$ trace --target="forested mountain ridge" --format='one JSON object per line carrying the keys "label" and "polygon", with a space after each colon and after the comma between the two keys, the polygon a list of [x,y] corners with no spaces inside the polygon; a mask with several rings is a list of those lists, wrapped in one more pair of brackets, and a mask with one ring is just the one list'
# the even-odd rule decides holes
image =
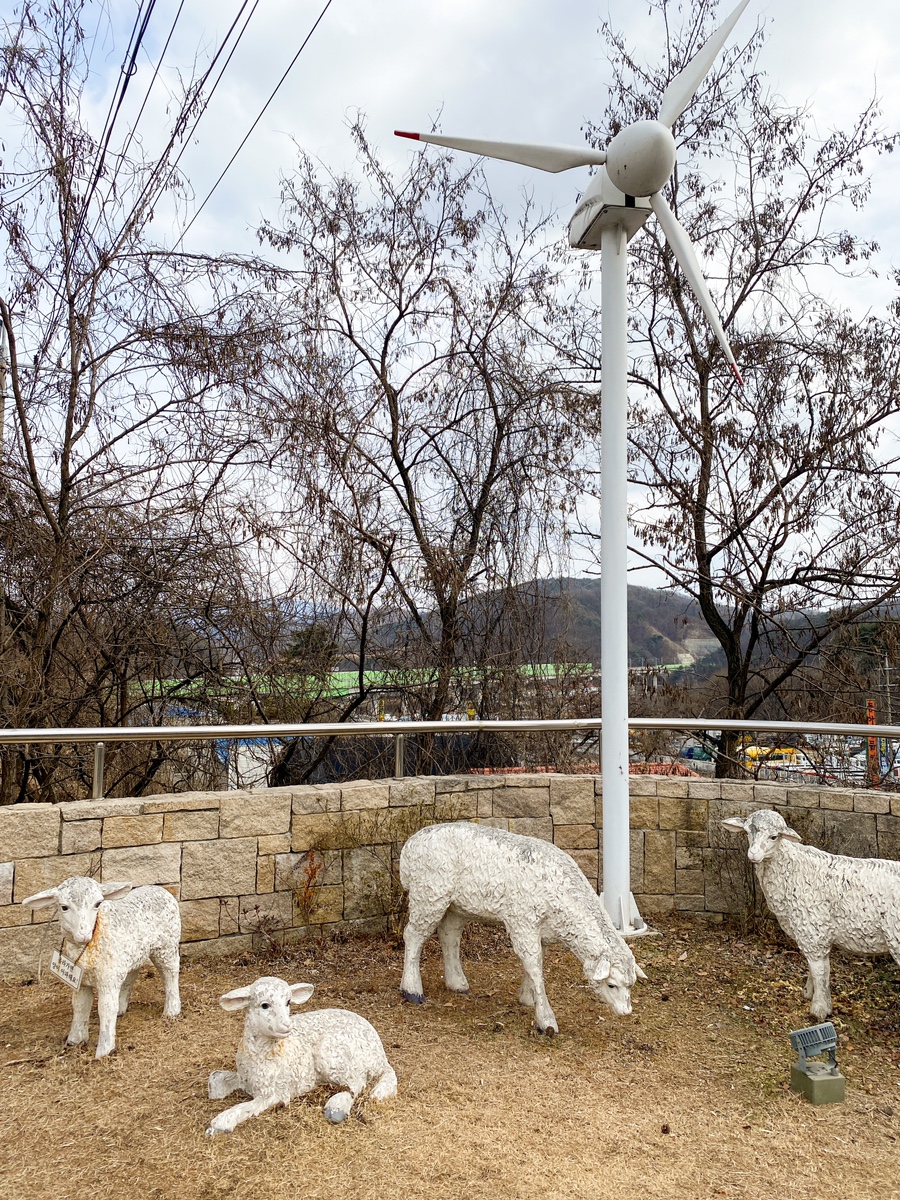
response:
{"label": "forested mountain ridge", "polygon": [[[631,666],[662,664],[693,664],[716,652],[719,646],[701,618],[697,603],[681,592],[630,585],[628,590],[629,660]],[[562,578],[537,581],[536,589],[541,589],[547,601],[546,622],[548,641],[555,643],[563,642],[576,652],[579,659],[599,666],[600,658],[601,587],[599,578]]]}

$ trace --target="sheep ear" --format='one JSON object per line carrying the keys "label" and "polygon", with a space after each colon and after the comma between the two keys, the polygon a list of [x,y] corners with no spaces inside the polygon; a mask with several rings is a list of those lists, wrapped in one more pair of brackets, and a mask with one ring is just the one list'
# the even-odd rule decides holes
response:
{"label": "sheep ear", "polygon": [[32,895],[22,900],[21,904],[27,908],[37,910],[46,908],[57,905],[58,899],[58,888],[51,888],[51,889],[38,893]]}
{"label": "sheep ear", "polygon": [[719,824],[726,828],[746,832],[747,828],[746,820],[736,816],[720,820]]}
{"label": "sheep ear", "polygon": [[648,977],[639,965],[635,964],[636,977],[640,980],[646,981]]}
{"label": "sheep ear", "polygon": [[788,827],[780,833],[780,838],[802,843],[802,839],[800,836],[794,829]]}
{"label": "sheep ear", "polygon": [[595,970],[592,977],[595,982],[602,982],[609,977],[611,970],[611,962],[607,959],[602,959]]}
{"label": "sheep ear", "polygon": [[234,990],[221,996],[219,999],[220,1006],[227,1011],[237,1011],[248,1007],[250,1000],[251,987],[242,987]]}
{"label": "sheep ear", "polygon": [[100,883],[100,887],[102,891],[105,900],[113,900],[121,898],[130,892],[133,888],[133,884],[129,882],[110,882],[108,883]]}
{"label": "sheep ear", "polygon": [[291,1003],[297,1005],[302,1004],[309,1000],[314,991],[314,985],[306,983],[299,983],[290,986],[291,996]]}

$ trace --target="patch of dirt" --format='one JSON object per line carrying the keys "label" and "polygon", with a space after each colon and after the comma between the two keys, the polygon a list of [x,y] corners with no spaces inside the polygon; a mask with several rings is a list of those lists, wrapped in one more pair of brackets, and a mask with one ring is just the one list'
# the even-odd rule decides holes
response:
{"label": "patch of dirt", "polygon": [[[789,1092],[790,1030],[811,1024],[802,992],[804,961],[776,929],[751,936],[674,920],[658,922],[661,935],[632,943],[650,979],[634,989],[634,1016],[620,1019],[587,992],[576,960],[555,947],[545,956],[548,991],[562,1030],[554,1040],[533,1033],[530,1011],[516,1004],[520,971],[503,934],[473,927],[465,935],[464,958],[472,990],[467,998],[444,991],[436,940],[427,947],[423,973],[428,1002],[419,1008],[398,1001],[402,947],[377,938],[307,943],[274,955],[184,962],[182,976],[183,1018],[163,1023],[159,980],[148,971],[137,983],[131,1008],[119,1022],[117,1054],[95,1063],[91,1048],[64,1049],[70,1014],[69,991],[50,977],[30,986],[0,985],[0,1199],[5,1200],[213,1200],[249,1196],[264,1200],[505,1200],[705,1197],[747,1200],[816,1200],[835,1191],[847,1200],[900,1199],[900,971],[890,962],[833,957],[832,977],[840,1066],[847,1079],[847,1103],[816,1108]],[[204,1137],[209,1117],[233,1101],[208,1101],[205,1080],[213,1069],[232,1068],[242,1020],[219,1009],[217,996],[265,973],[317,984],[311,1006],[348,1006],[376,1025],[400,1080],[397,1098],[381,1107],[363,1100],[345,1126],[330,1127],[321,1116],[325,1092],[253,1119],[229,1136]]]}

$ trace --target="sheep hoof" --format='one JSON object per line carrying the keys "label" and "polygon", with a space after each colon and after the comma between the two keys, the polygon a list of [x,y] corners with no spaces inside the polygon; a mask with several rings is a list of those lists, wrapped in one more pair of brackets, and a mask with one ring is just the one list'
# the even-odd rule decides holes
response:
{"label": "sheep hoof", "polygon": [[401,989],[401,997],[405,1002],[420,1005],[425,1003],[425,999],[424,994],[418,993],[412,993]]}
{"label": "sheep hoof", "polygon": [[554,1026],[550,1025],[543,1029],[537,1026],[537,1032],[548,1038],[553,1038],[558,1032]]}
{"label": "sheep hoof", "polygon": [[353,1096],[348,1092],[343,1092],[332,1096],[326,1104],[324,1110],[325,1117],[332,1124],[338,1124],[343,1122],[350,1114],[353,1101]]}

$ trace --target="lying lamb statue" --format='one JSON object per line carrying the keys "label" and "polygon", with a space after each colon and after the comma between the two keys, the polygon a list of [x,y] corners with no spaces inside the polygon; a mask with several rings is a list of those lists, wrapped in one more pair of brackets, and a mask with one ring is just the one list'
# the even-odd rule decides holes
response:
{"label": "lying lamb statue", "polygon": [[212,1120],[206,1131],[208,1135],[230,1132],[240,1123],[271,1108],[288,1105],[292,1098],[302,1096],[322,1084],[342,1089],[329,1098],[324,1111],[330,1123],[345,1121],[357,1096],[371,1084],[371,1098],[380,1102],[396,1095],[397,1077],[388,1061],[379,1035],[370,1023],[356,1013],[339,1009],[327,1009],[291,1016],[290,1005],[306,1003],[315,987],[306,983],[291,985],[275,977],[262,977],[249,986],[223,994],[219,1002],[226,1011],[245,1010],[244,1032],[236,1054],[237,1071],[214,1071],[208,1078],[209,1099],[223,1099],[239,1088],[253,1098],[226,1109]]}
{"label": "lying lamb statue", "polygon": [[733,816],[720,822],[726,828],[745,831],[749,840],[748,858],[753,864],[768,905],[784,931],[795,941],[809,964],[805,990],[812,1017],[821,1022],[832,1013],[829,954],[833,945],[859,956],[890,953],[900,965],[900,862],[878,859],[864,859],[835,855],[801,843],[801,837],[774,810],[760,809],[745,819]]}
{"label": "lying lamb statue", "polygon": [[590,988],[620,1015],[631,1014],[630,989],[637,978],[646,978],[582,871],[569,854],[545,841],[463,821],[427,827],[413,835],[404,845],[400,858],[400,879],[409,894],[409,919],[404,932],[405,958],[400,992],[405,1000],[420,1004],[424,999],[419,963],[423,943],[437,930],[443,954],[445,984],[450,991],[465,993],[470,989],[460,961],[460,936],[466,922],[473,919],[504,925],[525,973],[518,997],[521,1004],[534,1006],[537,1031],[552,1035],[559,1031],[557,1021],[546,995],[542,967],[542,945],[557,942],[567,947],[581,962]]}
{"label": "lying lamb statue", "polygon": [[148,959],[162,973],[165,990],[164,1016],[175,1019],[181,1011],[179,991],[179,945],[181,929],[179,906],[172,894],[160,886],[142,886],[134,889],[131,883],[118,882],[100,883],[88,877],[70,877],[57,886],[24,899],[21,904],[35,911],[57,905],[59,925],[64,939],[64,955],[84,971],[78,989],[73,991],[73,1020],[66,1041],[69,1046],[86,1043],[93,996],[96,990],[100,1030],[95,1058],[101,1058],[114,1051],[117,1017],[125,1014],[136,975]]}

